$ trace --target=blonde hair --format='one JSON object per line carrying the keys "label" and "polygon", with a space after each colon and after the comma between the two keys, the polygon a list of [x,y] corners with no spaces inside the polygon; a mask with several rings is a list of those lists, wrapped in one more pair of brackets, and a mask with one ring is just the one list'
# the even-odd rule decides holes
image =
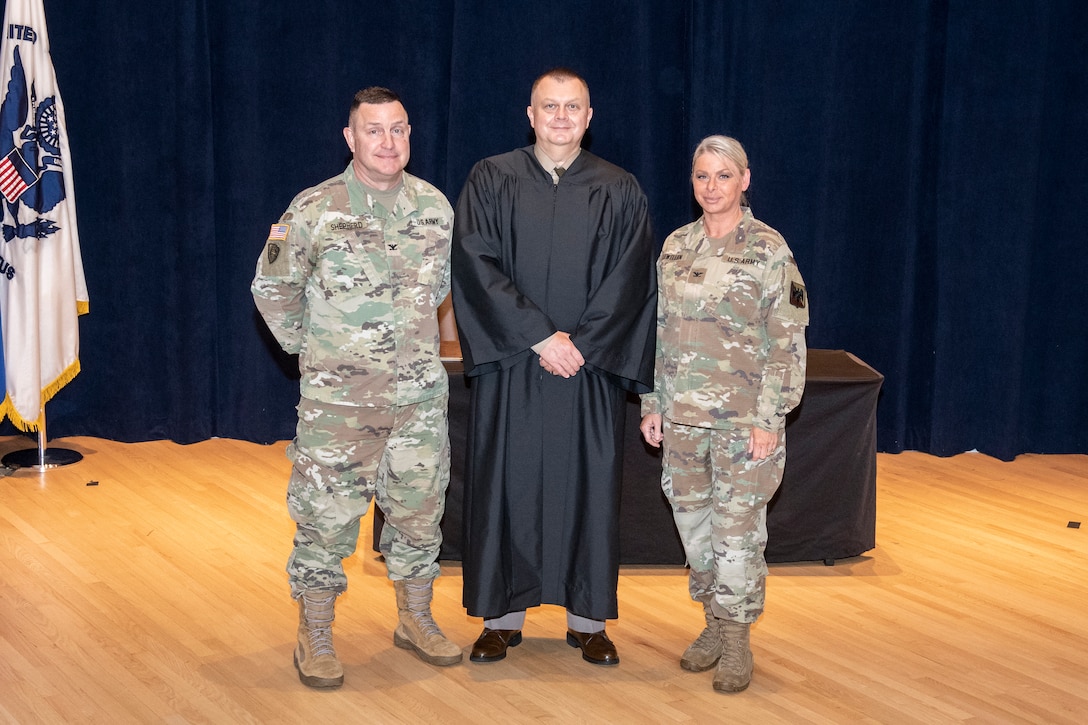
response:
{"label": "blonde hair", "polygon": [[720,157],[728,159],[735,163],[742,174],[748,167],[748,159],[742,144],[734,138],[722,135],[712,135],[703,139],[696,148],[692,158],[692,169],[696,160],[705,153],[712,153]]}

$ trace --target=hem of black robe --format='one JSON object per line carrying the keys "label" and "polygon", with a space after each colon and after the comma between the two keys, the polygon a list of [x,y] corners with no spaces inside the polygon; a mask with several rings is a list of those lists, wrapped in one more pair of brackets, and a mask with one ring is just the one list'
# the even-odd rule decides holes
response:
{"label": "hem of black robe", "polygon": [[577,611],[563,603],[548,601],[523,604],[511,604],[510,608],[503,612],[497,613],[479,614],[481,610],[477,610],[465,604],[468,616],[487,620],[499,618],[513,612],[525,611],[542,606],[557,606],[577,616],[592,620],[605,621],[618,619],[618,608],[606,617],[598,614]]}

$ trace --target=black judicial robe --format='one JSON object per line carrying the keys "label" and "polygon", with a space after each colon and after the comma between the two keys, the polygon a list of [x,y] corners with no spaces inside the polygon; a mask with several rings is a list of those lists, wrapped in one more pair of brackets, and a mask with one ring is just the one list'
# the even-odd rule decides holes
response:
{"label": "black judicial robe", "polygon": [[[470,173],[457,204],[452,259],[454,311],[471,392],[462,540],[464,603],[470,615],[488,618],[542,604],[555,604],[592,619],[616,618],[619,557],[619,508],[626,395],[652,389],[656,315],[655,252],[644,194],[631,174],[583,150],[556,185],[537,161],[531,146],[480,161]],[[587,364],[569,380],[545,372],[530,347],[560,330],[569,332]]]}

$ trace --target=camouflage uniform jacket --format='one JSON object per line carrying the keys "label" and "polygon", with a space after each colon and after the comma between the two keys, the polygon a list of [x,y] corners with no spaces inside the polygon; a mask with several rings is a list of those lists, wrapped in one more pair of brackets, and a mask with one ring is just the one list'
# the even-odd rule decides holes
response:
{"label": "camouflage uniform jacket", "polygon": [[449,260],[453,211],[445,196],[431,185],[406,173],[392,213],[375,204],[350,167],[343,174],[298,194],[272,230],[258,263],[251,289],[258,309],[285,352],[299,354],[301,397],[332,404],[374,407],[408,405],[447,393],[448,377],[440,360],[437,308],[451,287]]}
{"label": "camouflage uniform jacket", "polygon": [[724,429],[754,425],[773,433],[784,428],[784,416],[799,403],[804,387],[807,349],[804,334],[808,322],[807,293],[791,252],[779,232],[756,220],[747,207],[735,233],[714,243],[706,237],[701,219],[675,231],[666,239],[658,263],[659,295],[654,392],[642,395],[642,414],[659,413],[673,422],[698,427]]}

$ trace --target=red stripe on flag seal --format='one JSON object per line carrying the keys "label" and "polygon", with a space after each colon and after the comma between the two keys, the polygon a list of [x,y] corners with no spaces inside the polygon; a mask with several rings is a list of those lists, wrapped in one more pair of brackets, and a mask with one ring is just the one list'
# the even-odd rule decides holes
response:
{"label": "red stripe on flag seal", "polygon": [[0,162],[0,193],[10,203],[14,202],[29,188],[29,184],[37,180],[33,171],[22,158],[20,151],[16,148],[9,152]]}

